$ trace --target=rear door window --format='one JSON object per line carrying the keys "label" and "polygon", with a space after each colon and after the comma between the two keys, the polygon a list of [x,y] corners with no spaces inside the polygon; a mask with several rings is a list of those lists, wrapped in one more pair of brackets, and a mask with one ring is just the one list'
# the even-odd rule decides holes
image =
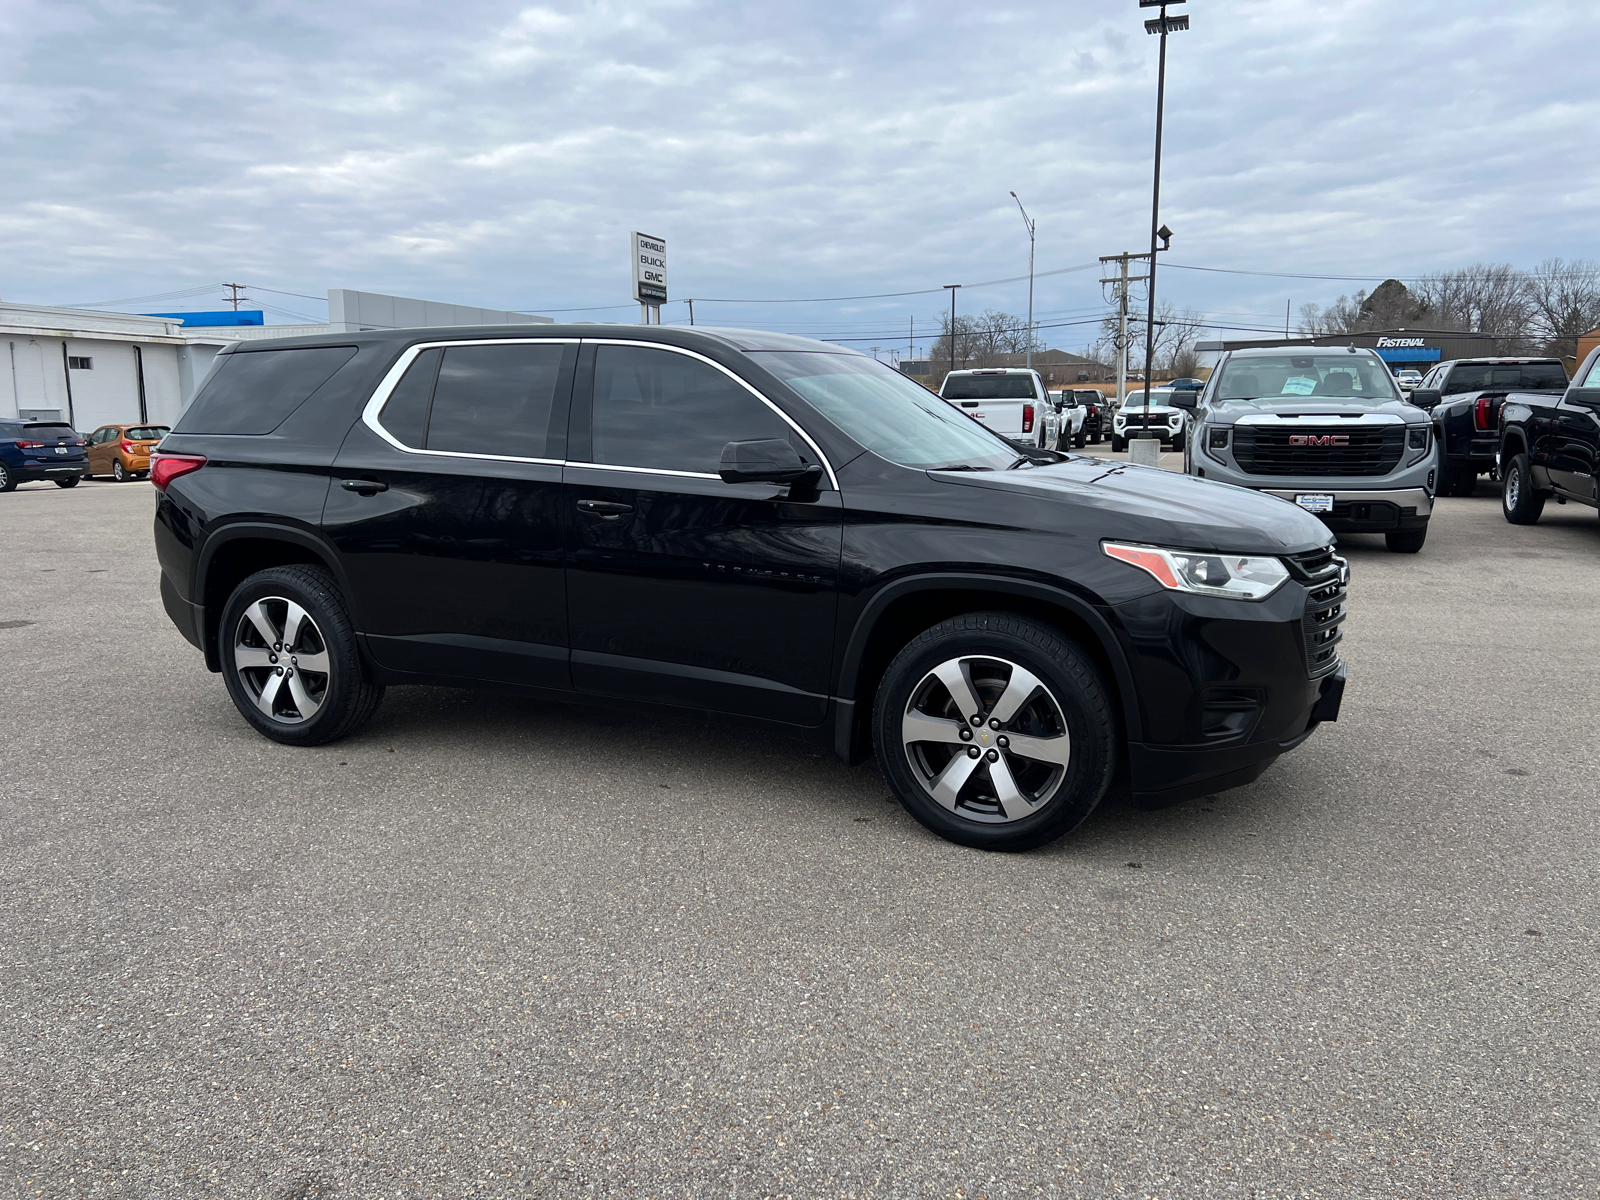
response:
{"label": "rear door window", "polygon": [[716,368],[682,354],[651,348],[601,345],[597,350],[592,421],[593,462],[604,464],[715,475],[719,470],[723,448],[730,441],[789,438],[788,425],[739,383]]}
{"label": "rear door window", "polygon": [[356,346],[319,346],[270,350],[236,351],[222,356],[199,395],[179,423],[180,433],[262,435],[274,430],[357,353]]}
{"label": "rear door window", "polygon": [[129,440],[138,441],[160,440],[169,432],[168,428],[163,426],[141,426],[129,428],[126,432],[126,436]]}
{"label": "rear door window", "polygon": [[538,344],[455,346],[444,349],[425,423],[424,445],[427,450],[538,459],[549,457],[550,429],[559,387],[564,381],[570,390],[570,365],[576,356],[576,345]]}
{"label": "rear door window", "polygon": [[1561,389],[1567,386],[1566,370],[1558,363],[1499,364],[1495,363],[1463,363],[1454,368],[1442,390],[1446,395],[1485,390],[1522,390]]}

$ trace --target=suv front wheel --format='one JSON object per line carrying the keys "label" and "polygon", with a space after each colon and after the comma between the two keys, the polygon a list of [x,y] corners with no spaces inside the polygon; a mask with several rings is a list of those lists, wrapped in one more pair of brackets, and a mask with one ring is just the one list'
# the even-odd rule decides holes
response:
{"label": "suv front wheel", "polygon": [[944,838],[983,850],[1027,850],[1057,839],[1082,823],[1103,797],[1115,765],[1115,722],[1107,689],[1095,665],[1080,647],[1048,626],[1010,613],[986,612],[954,617],[920,634],[895,657],[881,683],[874,708],[874,741],[879,763],[900,801],[917,820]]}
{"label": "suv front wheel", "polygon": [[226,604],[218,632],[218,649],[227,690],[242,716],[263,735],[282,743],[307,746],[326,743],[353,733],[370,719],[384,696],[384,687],[370,680],[361,662],[348,610],[330,573],[318,567],[294,565],[260,571],[239,584]]}

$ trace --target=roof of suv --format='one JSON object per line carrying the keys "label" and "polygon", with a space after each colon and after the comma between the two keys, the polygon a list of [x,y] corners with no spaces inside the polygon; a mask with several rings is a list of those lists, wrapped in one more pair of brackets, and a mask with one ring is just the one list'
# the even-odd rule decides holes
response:
{"label": "roof of suv", "polygon": [[1036,369],[1023,367],[1022,368],[1014,367],[1006,368],[997,367],[993,368],[982,368],[960,369],[949,372],[950,375],[990,375],[1013,374],[1037,374]]}
{"label": "roof of suv", "polygon": [[323,334],[253,341],[235,346],[235,350],[279,349],[294,347],[390,343],[397,349],[422,341],[521,338],[624,338],[631,341],[651,341],[691,349],[712,346],[739,351],[790,351],[821,352],[869,357],[853,349],[808,338],[756,330],[713,327],[648,326],[605,323],[424,327]]}
{"label": "roof of suv", "polygon": [[1297,355],[1310,355],[1314,354],[1329,355],[1344,352],[1354,355],[1365,355],[1371,357],[1379,357],[1375,350],[1364,347],[1348,346],[1327,346],[1305,345],[1307,346],[1250,347],[1235,349],[1228,352],[1228,358],[1250,358],[1281,357],[1286,354]]}

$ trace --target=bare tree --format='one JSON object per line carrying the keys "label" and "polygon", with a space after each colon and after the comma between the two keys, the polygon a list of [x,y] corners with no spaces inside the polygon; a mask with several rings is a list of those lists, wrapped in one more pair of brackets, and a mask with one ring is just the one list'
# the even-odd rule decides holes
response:
{"label": "bare tree", "polygon": [[1427,305],[1428,323],[1432,328],[1478,333],[1502,339],[1502,349],[1512,352],[1528,340],[1533,309],[1523,274],[1508,264],[1479,264],[1430,276],[1418,281],[1415,292]]}
{"label": "bare tree", "polygon": [[1524,284],[1527,299],[1531,307],[1531,333],[1543,343],[1543,349],[1548,353],[1564,357],[1575,357],[1578,337],[1600,326],[1600,265],[1590,260],[1576,260],[1567,264],[1559,258],[1551,258],[1543,261],[1526,276]]}
{"label": "bare tree", "polygon": [[[1170,303],[1163,303],[1157,308],[1154,362],[1155,373],[1175,376],[1192,375],[1197,365],[1194,346],[1207,327],[1200,313],[1190,307],[1178,312]],[[1116,344],[1118,321],[1114,314],[1102,319],[1099,337],[1093,348],[1084,350],[1085,356],[1108,359],[1114,365],[1118,352]],[[1142,373],[1145,336],[1145,318],[1131,315],[1128,321],[1128,343],[1131,348],[1130,374]]]}

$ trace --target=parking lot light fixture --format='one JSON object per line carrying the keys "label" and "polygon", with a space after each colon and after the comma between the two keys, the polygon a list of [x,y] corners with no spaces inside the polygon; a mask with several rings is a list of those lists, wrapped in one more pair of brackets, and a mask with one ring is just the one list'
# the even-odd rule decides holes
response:
{"label": "parking lot light fixture", "polygon": [[1026,366],[1031,369],[1032,344],[1034,327],[1033,314],[1034,272],[1036,221],[1030,218],[1014,189],[1009,195],[1017,202],[1030,238],[1028,307],[1027,328]]}
{"label": "parking lot light fixture", "polygon": [[956,309],[956,292],[963,284],[941,285],[951,292],[951,309],[949,330],[950,348],[949,352],[950,364],[949,369],[952,373],[955,369]]}
{"label": "parking lot light fixture", "polygon": [[[1147,33],[1160,36],[1150,249],[1144,390],[1144,405],[1148,409],[1153,376],[1157,251],[1170,248],[1171,233],[1161,225],[1159,213],[1164,104],[1165,69],[1168,33],[1189,29],[1188,15],[1168,16],[1168,5],[1182,3],[1186,0],[1138,0],[1141,8],[1160,7],[1159,17],[1144,21]],[[1158,247],[1158,240],[1165,242]]]}

